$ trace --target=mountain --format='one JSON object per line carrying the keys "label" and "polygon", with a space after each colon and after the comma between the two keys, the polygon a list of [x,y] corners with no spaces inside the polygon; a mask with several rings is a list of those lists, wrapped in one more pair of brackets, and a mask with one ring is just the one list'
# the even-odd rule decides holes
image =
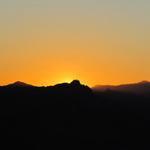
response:
{"label": "mountain", "polygon": [[4,89],[7,88],[11,88],[9,89],[13,88],[14,90],[17,89],[22,89],[26,88],[24,89],[28,88],[31,89],[29,88],[38,89],[44,89],[42,90],[46,89],[50,92],[54,92],[60,94],[83,94],[92,93],[92,88],[91,90],[88,86],[81,84],[79,80],[74,80],[70,83],[63,83],[57,84],[53,86],[41,87],[34,86],[30,84],[29,84],[19,81],[3,86],[0,86],[0,88]]}
{"label": "mountain", "polygon": [[70,85],[78,87],[83,86],[85,86],[81,84],[79,80],[74,80],[70,83],[64,83],[56,84],[55,87],[61,87],[72,86]]}
{"label": "mountain", "polygon": [[[79,80],[75,80],[70,83],[64,83],[46,87],[36,87],[19,81],[0,88],[0,130],[1,146],[5,149],[28,150],[51,149],[55,148],[55,149],[75,147],[76,148],[81,147],[93,149],[93,148],[114,150],[121,150],[140,149],[145,150],[150,149],[150,105],[149,97],[129,93],[112,91],[104,92],[94,92],[87,86],[81,84]],[[131,90],[135,89],[140,91],[143,89],[144,91],[149,90],[150,83],[145,81],[139,83],[126,85],[122,85],[117,88],[125,90]],[[117,86],[108,86],[113,87],[116,89]],[[23,87],[33,87],[31,88],[21,88]],[[107,89],[106,85],[103,90]]]}
{"label": "mountain", "polygon": [[65,95],[72,96],[72,95],[76,96],[80,95],[84,96],[88,96],[92,94],[93,93],[92,88],[91,90],[88,86],[81,84],[79,80],[74,80],[70,83],[65,83],[57,84],[53,86],[49,86],[44,88],[48,90],[48,91],[52,91],[52,93],[57,93],[59,95]]}
{"label": "mountain", "polygon": [[115,91],[126,92],[138,94],[149,94],[150,96],[150,82],[148,81],[143,81],[141,82],[129,84],[125,84],[114,86],[116,85],[100,85],[93,87],[93,90],[96,91],[105,91],[110,90]]}
{"label": "mountain", "polygon": [[8,88],[12,87],[10,88],[21,87],[34,87],[34,86],[20,81],[16,81],[16,82],[9,84],[3,87],[10,87]]}

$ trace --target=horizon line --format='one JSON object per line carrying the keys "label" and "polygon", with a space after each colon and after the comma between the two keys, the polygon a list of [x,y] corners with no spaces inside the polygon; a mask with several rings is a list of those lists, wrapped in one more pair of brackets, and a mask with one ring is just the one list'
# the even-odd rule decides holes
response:
{"label": "horizon line", "polygon": [[[98,86],[115,86],[128,85],[142,83],[150,83],[150,81],[148,80],[143,80],[135,82],[122,83],[118,84],[97,84],[93,86],[89,86],[88,84],[83,84],[82,83],[79,79],[78,81],[82,84],[81,85],[85,85],[91,87],[89,88],[94,88]],[[65,84],[63,83],[71,84],[74,80],[73,80],[70,82],[60,82],[62,83],[59,82],[55,84],[45,85],[36,85],[32,84],[22,81],[18,81],[20,80],[12,82],[2,85],[0,85],[1,86],[6,86],[15,84],[20,83],[20,84],[24,84],[36,87],[43,87],[54,86],[60,84]],[[74,79],[76,80],[78,79]]]}

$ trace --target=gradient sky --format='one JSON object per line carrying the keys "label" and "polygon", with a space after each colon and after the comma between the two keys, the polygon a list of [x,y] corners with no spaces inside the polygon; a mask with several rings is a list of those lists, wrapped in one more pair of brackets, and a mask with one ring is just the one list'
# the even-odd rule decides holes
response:
{"label": "gradient sky", "polygon": [[1,21],[0,30],[0,85],[19,80],[36,85],[46,85],[55,84],[59,82],[71,81],[73,79],[79,79],[85,84],[92,86],[96,84],[115,84],[135,82],[142,80],[150,80],[150,0],[0,0],[0,17]]}

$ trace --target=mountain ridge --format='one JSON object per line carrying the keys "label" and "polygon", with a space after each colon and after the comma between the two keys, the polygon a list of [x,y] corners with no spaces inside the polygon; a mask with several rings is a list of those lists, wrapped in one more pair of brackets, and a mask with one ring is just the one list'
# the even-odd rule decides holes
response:
{"label": "mountain ridge", "polygon": [[113,85],[98,85],[92,88],[94,91],[105,91],[110,90],[114,91],[127,92],[138,94],[146,94],[144,93],[148,94],[146,93],[150,94],[150,82],[148,81],[140,81],[142,82],[132,83],[127,84]]}
{"label": "mountain ridge", "polygon": [[77,89],[83,88],[91,90],[98,92],[102,92],[110,90],[112,91],[125,92],[129,93],[150,95],[150,82],[148,81],[143,81],[135,83],[124,84],[116,85],[98,85],[91,88],[86,85],[81,84],[79,80],[73,80],[72,82],[68,83],[60,83],[53,86],[35,86],[21,81],[17,81],[13,83],[7,85],[1,86],[0,87],[3,88],[43,88],[41,87],[45,88],[62,89],[76,88]]}
{"label": "mountain ridge", "polygon": [[21,81],[17,81],[13,83],[11,83],[0,87],[35,87],[35,86]]}
{"label": "mountain ridge", "polygon": [[67,85],[82,86],[86,86],[88,85],[84,85],[79,81],[81,80],[76,80],[78,79],[74,80],[73,81],[69,83],[65,82],[56,84],[55,85],[41,86],[37,86],[27,83],[20,81],[16,81],[12,83],[10,83],[6,85],[0,85],[0,87],[54,87],[58,86],[56,87],[60,86],[64,86],[62,85],[67,86]]}

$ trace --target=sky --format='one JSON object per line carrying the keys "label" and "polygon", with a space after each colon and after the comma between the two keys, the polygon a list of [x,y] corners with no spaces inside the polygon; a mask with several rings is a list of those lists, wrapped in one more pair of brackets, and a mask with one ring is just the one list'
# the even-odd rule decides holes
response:
{"label": "sky", "polygon": [[143,80],[150,80],[150,40],[150,0],[0,0],[0,73],[0,85],[9,84],[7,83],[18,81],[18,80],[36,85],[52,85],[63,82],[69,82],[74,79],[79,79],[83,83],[92,86],[99,84],[116,84],[136,82]]}

